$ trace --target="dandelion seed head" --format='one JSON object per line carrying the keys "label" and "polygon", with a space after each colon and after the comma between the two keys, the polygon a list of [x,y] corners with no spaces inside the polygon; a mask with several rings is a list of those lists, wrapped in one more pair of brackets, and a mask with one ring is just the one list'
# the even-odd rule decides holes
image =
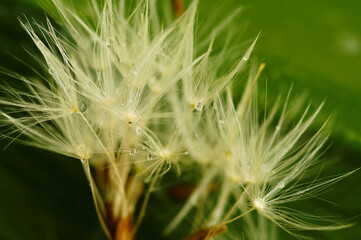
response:
{"label": "dandelion seed head", "polygon": [[[210,217],[216,223],[226,211],[228,200],[236,196],[234,189],[243,189],[245,206],[235,206],[240,210],[251,205],[258,213],[286,229],[314,229],[318,228],[300,220],[291,210],[280,210],[284,203],[300,200],[316,193],[320,189],[341,179],[340,177],[303,186],[295,184],[316,161],[326,138],[321,130],[307,139],[306,133],[322,107],[313,113],[307,108],[301,118],[288,128],[286,124],[290,109],[288,102],[282,106],[279,102],[264,116],[260,117],[255,96],[257,81],[264,67],[263,63],[256,70],[252,65],[248,73],[249,77],[239,103],[235,103],[231,87],[240,72],[244,73],[256,43],[258,36],[234,65],[225,73],[219,70],[223,65],[223,60],[228,58],[227,53],[212,53],[213,43],[210,39],[195,45],[196,4],[191,5],[184,15],[172,23],[163,24],[155,7],[155,1],[139,1],[139,6],[129,14],[122,7],[125,0],[113,5],[111,0],[101,5],[94,4],[93,21],[97,24],[95,28],[58,0],[53,0],[59,11],[68,39],[58,33],[49,21],[47,28],[37,24],[37,29],[24,22],[23,26],[41,53],[40,59],[47,76],[39,76],[45,81],[35,81],[16,75],[30,91],[25,92],[8,88],[9,98],[0,99],[0,104],[10,109],[10,114],[0,109],[1,121],[12,126],[8,135],[23,136],[26,143],[64,155],[95,163],[95,167],[110,163],[113,168],[118,163],[130,165],[128,173],[135,174],[147,182],[154,180],[166,173],[172,167],[180,169],[184,161],[200,168],[202,173],[199,183],[173,225],[177,225],[193,207],[200,207],[196,204],[209,197],[212,183],[218,181],[220,188],[216,190],[214,210]],[[195,49],[196,45],[209,45],[208,50],[201,52]],[[135,177],[126,175],[119,178],[126,179]],[[135,207],[137,203],[123,204]],[[24,117],[17,117],[16,113],[22,113]],[[132,208],[127,212],[136,212]]]}
{"label": "dandelion seed head", "polygon": [[241,181],[242,183],[242,178],[238,175],[240,174],[236,174],[234,173],[229,175],[229,180],[230,178],[231,182],[239,184]]}
{"label": "dandelion seed head", "polygon": [[90,148],[88,148],[85,144],[81,144],[75,147],[77,148],[74,149],[74,153],[77,158],[84,160],[88,160],[92,157],[93,153],[91,152]]}
{"label": "dandelion seed head", "polygon": [[104,103],[109,107],[111,107],[115,105],[116,104],[116,100],[113,98],[106,98],[105,100],[104,98]]}
{"label": "dandelion seed head", "polygon": [[260,211],[262,211],[266,208],[266,204],[265,200],[261,198],[258,198],[254,200],[253,204],[256,209]]}
{"label": "dandelion seed head", "polygon": [[154,94],[160,94],[162,92],[162,88],[161,84],[157,83],[154,81],[150,83],[149,86],[149,87]]}
{"label": "dandelion seed head", "polygon": [[167,149],[161,149],[160,151],[159,149],[158,156],[164,161],[170,161],[172,156],[172,153]]}
{"label": "dandelion seed head", "polygon": [[126,113],[125,117],[128,124],[130,124],[134,123],[137,119],[138,118],[136,114],[132,112],[127,112],[129,113]]}
{"label": "dandelion seed head", "polygon": [[78,105],[74,106],[72,106],[70,110],[72,113],[80,113],[80,111]]}

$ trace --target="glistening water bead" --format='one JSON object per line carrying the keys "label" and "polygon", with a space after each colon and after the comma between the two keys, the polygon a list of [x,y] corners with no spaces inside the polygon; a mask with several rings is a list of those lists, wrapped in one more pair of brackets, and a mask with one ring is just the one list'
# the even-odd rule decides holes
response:
{"label": "glistening water bead", "polygon": [[139,152],[138,151],[135,147],[135,149],[133,149],[130,151],[130,155],[135,155]]}
{"label": "glistening water bead", "polygon": [[110,47],[113,43],[112,39],[108,38],[108,40],[107,38],[105,43],[107,47]]}
{"label": "glistening water bead", "polygon": [[87,107],[88,108],[86,103],[82,101],[81,100],[78,104],[78,108],[81,113],[85,113],[87,111]]}
{"label": "glistening water bead", "polygon": [[196,104],[198,105],[195,106],[195,110],[200,112],[203,111],[204,104],[200,102]]}
{"label": "glistening water bead", "polygon": [[140,127],[136,127],[136,133],[137,135],[141,135],[143,131]]}

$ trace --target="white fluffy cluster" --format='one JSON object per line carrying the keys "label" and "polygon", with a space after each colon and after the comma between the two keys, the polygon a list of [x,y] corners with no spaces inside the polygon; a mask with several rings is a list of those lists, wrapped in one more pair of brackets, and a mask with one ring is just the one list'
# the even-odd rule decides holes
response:
{"label": "white fluffy cluster", "polygon": [[[177,227],[193,208],[199,209],[194,221],[196,229],[210,229],[204,239],[210,239],[218,227],[250,215],[254,210],[288,231],[295,229],[331,229],[345,226],[328,226],[320,227],[303,221],[297,212],[281,208],[282,204],[312,196],[320,189],[346,176],[341,176],[325,181],[319,181],[302,185],[298,183],[307,169],[314,164],[326,139],[321,129],[307,140],[303,136],[321,109],[311,113],[307,109],[301,118],[291,128],[286,125],[290,106],[279,107],[279,102],[261,119],[254,99],[256,83],[264,65],[249,72],[244,71],[256,41],[252,44],[228,72],[222,74],[219,70],[227,51],[221,51],[218,55],[212,54],[212,41],[201,43],[210,45],[207,51],[199,55],[195,49],[195,34],[196,4],[191,5],[184,15],[164,26],[161,19],[173,18],[170,9],[160,18],[155,1],[137,1],[130,13],[125,0],[107,1],[101,7],[94,1],[88,1],[92,6],[93,25],[64,6],[60,0],[53,0],[63,25],[66,37],[60,33],[48,22],[46,27],[37,25],[35,30],[29,23],[22,23],[43,56],[38,60],[48,74],[39,73],[38,78],[34,79],[12,74],[26,86],[26,90],[6,86],[2,87],[1,106],[1,122],[12,126],[5,134],[28,144],[82,160],[89,178],[100,218],[104,218],[105,201],[111,202],[111,211],[114,219],[125,219],[136,212],[138,199],[145,184],[150,183],[135,226],[140,223],[151,191],[159,178],[173,168],[180,174],[184,171],[199,171],[198,181],[194,190],[183,207],[167,228],[168,232]],[[233,101],[232,84],[240,73],[249,76],[241,99],[236,105]],[[93,179],[88,162],[96,169],[109,169],[105,188],[98,190],[100,184]],[[250,228],[257,226],[249,218],[244,224]],[[101,221],[110,239],[114,234],[108,231],[106,221]],[[216,196],[212,204],[208,200],[212,195]]]}

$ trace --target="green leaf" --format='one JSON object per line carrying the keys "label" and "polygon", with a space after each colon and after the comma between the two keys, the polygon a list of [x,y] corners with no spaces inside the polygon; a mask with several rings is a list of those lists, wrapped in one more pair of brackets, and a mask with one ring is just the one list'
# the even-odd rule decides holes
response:
{"label": "green leaf", "polygon": [[269,94],[277,95],[279,91],[294,83],[294,89],[298,92],[309,91],[309,100],[315,102],[326,100],[324,114],[332,114],[335,120],[332,126],[334,137],[341,141],[345,141],[352,144],[359,148],[361,143],[361,51],[361,29],[359,25],[361,21],[361,1],[340,1],[336,0],[322,1],[313,1],[309,0],[299,1],[273,1],[257,0],[248,2],[249,6],[245,14],[250,21],[248,35],[255,36],[261,29],[261,36],[256,49],[256,55],[268,64],[266,74],[268,78]]}

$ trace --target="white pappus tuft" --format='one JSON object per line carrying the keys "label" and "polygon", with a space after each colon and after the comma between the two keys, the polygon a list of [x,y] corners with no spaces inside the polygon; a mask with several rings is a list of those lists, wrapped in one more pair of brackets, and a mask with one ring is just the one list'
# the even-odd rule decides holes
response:
{"label": "white pappus tuft", "polygon": [[[99,219],[108,239],[133,240],[146,211],[150,196],[165,175],[175,170],[175,177],[181,179],[184,172],[195,174],[194,188],[178,213],[172,217],[165,232],[169,233],[181,225],[193,209],[197,209],[192,222],[194,233],[185,238],[194,240],[209,239],[227,231],[227,224],[242,224],[249,239],[276,239],[272,223],[294,235],[294,230],[327,230],[343,228],[349,225],[335,224],[317,225],[305,220],[317,218],[285,207],[287,203],[312,197],[328,186],[346,177],[349,173],[327,179],[317,179],[309,183],[302,183],[304,174],[316,164],[327,138],[323,126],[311,136],[307,135],[310,127],[321,110],[322,105],[312,112],[309,105],[297,121],[291,119],[290,92],[283,106],[279,100],[261,116],[257,100],[257,82],[265,65],[248,64],[257,41],[258,35],[239,55],[238,60],[226,72],[222,69],[229,50],[227,45],[220,51],[213,51],[217,36],[239,11],[239,9],[219,23],[211,34],[204,39],[196,38],[197,0],[183,12],[176,8],[175,15],[166,0],[105,1],[87,0],[91,17],[84,16],[59,0],[52,0],[51,5],[63,30],[57,30],[48,19],[46,26],[26,21],[21,23],[41,54],[36,60],[43,67],[43,72],[34,72],[34,77],[27,77],[8,71],[2,71],[19,82],[23,89],[8,85],[1,86],[0,111],[0,124],[9,126],[1,136],[81,160],[90,185]],[[241,96],[237,95],[233,85],[240,77],[248,77]],[[209,46],[201,53],[197,46]],[[232,232],[221,236],[232,236]],[[177,7],[182,1],[175,1]],[[240,102],[234,101],[239,96]]]}

